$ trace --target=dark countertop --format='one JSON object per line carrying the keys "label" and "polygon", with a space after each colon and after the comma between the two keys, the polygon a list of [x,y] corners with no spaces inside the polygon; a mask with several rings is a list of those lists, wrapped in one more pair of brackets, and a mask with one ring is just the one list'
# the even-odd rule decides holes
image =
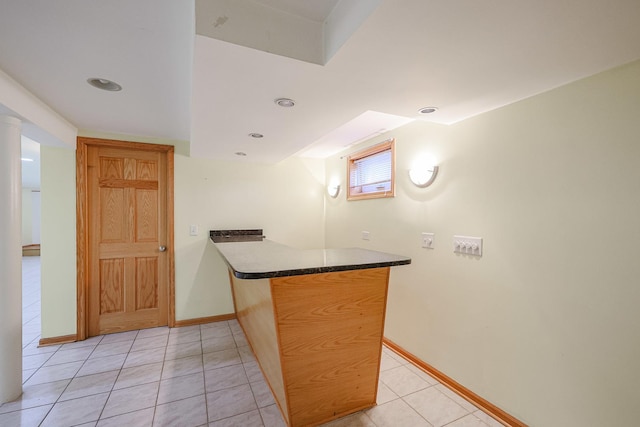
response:
{"label": "dark countertop", "polygon": [[260,241],[213,243],[233,272],[234,276],[241,279],[257,279],[310,274],[395,266],[410,264],[412,259],[404,256],[358,248],[302,250],[293,248],[267,240]]}

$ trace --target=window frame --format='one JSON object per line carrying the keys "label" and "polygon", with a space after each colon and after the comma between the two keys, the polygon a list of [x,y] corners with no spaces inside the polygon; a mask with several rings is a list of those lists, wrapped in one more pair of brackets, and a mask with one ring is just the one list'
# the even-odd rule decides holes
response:
{"label": "window frame", "polygon": [[[347,162],[347,201],[384,198],[391,198],[395,197],[395,139],[390,139],[383,142],[349,155]],[[385,152],[389,151],[391,155],[390,164],[391,173],[390,182],[390,190],[378,191],[362,193],[352,191],[359,186],[352,186],[351,179],[351,173],[353,166],[356,162],[365,158]]]}

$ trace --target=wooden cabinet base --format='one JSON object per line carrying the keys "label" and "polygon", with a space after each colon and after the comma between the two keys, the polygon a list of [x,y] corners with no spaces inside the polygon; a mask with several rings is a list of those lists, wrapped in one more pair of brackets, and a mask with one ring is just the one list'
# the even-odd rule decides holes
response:
{"label": "wooden cabinet base", "polygon": [[294,427],[318,425],[375,405],[382,345],[389,272],[389,267],[253,280],[237,279],[231,275],[233,293],[237,316],[288,425]]}

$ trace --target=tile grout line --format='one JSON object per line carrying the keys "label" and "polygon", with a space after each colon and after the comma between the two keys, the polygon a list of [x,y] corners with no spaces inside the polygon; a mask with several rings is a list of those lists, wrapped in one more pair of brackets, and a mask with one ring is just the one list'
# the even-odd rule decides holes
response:
{"label": "tile grout line", "polygon": [[206,376],[204,366],[205,366],[204,355],[204,351],[202,331],[202,324],[199,328],[200,332],[200,345],[202,365],[203,371],[202,373],[203,389],[205,404],[205,408],[206,422],[208,426],[209,422],[209,409],[207,393],[207,387]]}

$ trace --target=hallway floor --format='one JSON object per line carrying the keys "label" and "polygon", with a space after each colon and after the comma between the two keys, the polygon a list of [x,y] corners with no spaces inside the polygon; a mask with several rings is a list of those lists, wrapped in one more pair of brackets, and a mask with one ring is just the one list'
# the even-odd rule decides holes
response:
{"label": "hallway floor", "polygon": [[[23,395],[18,400],[0,405],[0,426],[73,426],[92,427],[115,426],[195,426],[223,427],[284,426],[282,418],[237,321],[226,321],[180,328],[157,328],[93,337],[84,341],[61,345],[38,347],[40,336],[40,257],[24,257],[23,262]],[[377,406],[329,423],[324,426],[418,427],[423,426],[473,427],[502,426],[498,422],[389,349],[383,347]]]}

